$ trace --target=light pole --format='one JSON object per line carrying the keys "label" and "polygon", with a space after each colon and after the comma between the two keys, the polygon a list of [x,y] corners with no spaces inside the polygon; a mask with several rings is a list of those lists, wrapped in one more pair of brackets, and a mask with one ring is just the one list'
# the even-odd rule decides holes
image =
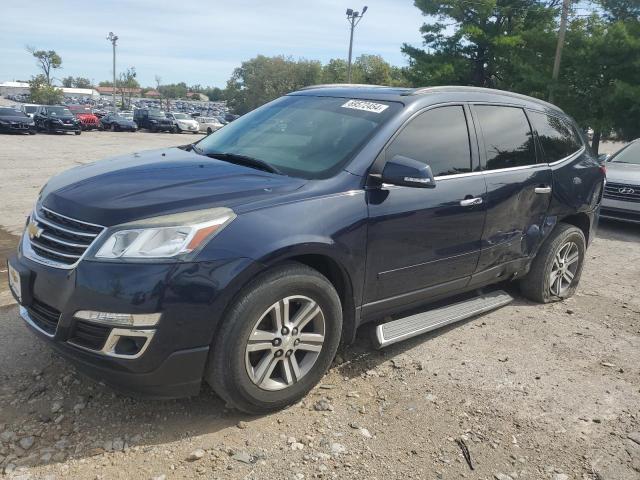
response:
{"label": "light pole", "polygon": [[116,111],[116,44],[118,37],[113,32],[109,32],[108,36],[105,38],[112,43],[113,49],[113,87],[112,94],[113,108],[114,114]]}
{"label": "light pole", "polygon": [[349,8],[346,11],[347,19],[350,25],[350,38],[348,60],[348,83],[351,83],[352,79],[352,61],[353,39],[355,27],[357,26],[368,9],[368,7],[364,6],[361,13]]}

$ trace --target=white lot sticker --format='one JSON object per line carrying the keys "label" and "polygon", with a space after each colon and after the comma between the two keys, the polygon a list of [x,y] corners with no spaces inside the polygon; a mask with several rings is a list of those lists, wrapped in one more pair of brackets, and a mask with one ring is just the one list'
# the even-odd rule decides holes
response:
{"label": "white lot sticker", "polygon": [[388,105],[381,104],[373,102],[366,101],[360,100],[350,100],[341,106],[344,108],[347,108],[366,111],[376,113],[380,113],[387,109]]}

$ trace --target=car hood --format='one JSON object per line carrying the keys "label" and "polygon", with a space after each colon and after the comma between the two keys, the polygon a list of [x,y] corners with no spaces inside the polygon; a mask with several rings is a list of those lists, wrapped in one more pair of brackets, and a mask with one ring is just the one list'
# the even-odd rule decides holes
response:
{"label": "car hood", "polygon": [[607,174],[607,181],[626,184],[640,185],[640,165],[627,163],[610,162],[606,164]]}
{"label": "car hood", "polygon": [[124,119],[115,119],[117,120],[113,120],[113,122],[119,124],[117,125],[126,126],[135,126],[135,124],[132,120]]}
{"label": "car hood", "polygon": [[30,117],[26,117],[18,115],[17,116],[13,116],[7,115],[9,116],[0,116],[0,121],[16,122],[29,123],[33,123],[33,119]]}
{"label": "car hood", "polygon": [[52,178],[41,192],[41,201],[44,206],[58,213],[87,222],[108,226],[165,214],[223,206],[237,209],[252,202],[274,197],[296,190],[306,184],[305,180],[270,173],[210,158],[177,148],[171,148],[131,154],[104,160],[74,168]]}

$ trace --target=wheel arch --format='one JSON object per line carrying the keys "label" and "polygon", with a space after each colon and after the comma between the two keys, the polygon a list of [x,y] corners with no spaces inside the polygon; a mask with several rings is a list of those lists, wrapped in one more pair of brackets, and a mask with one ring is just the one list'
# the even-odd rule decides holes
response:
{"label": "wheel arch", "polygon": [[591,220],[588,214],[583,212],[570,215],[561,218],[560,222],[563,223],[572,225],[580,229],[583,233],[585,237],[586,242],[587,246],[590,242]]}

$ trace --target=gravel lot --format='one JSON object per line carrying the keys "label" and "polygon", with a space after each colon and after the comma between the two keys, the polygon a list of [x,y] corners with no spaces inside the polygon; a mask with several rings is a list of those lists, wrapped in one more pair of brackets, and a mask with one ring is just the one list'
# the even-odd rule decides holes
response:
{"label": "gravel lot", "polygon": [[[186,143],[197,137],[188,135],[98,132],[74,135],[1,136],[0,163],[2,198],[0,210],[0,306],[0,362],[0,473],[7,478],[85,479],[220,478],[256,479],[363,478],[469,479],[638,480],[640,472],[640,226],[603,222],[590,250],[578,294],[565,302],[541,306],[519,298],[504,309],[381,351],[373,351],[363,331],[354,347],[341,352],[321,385],[298,405],[269,416],[249,417],[230,410],[207,388],[195,399],[158,402],[128,398],[83,377],[26,331],[6,290],[4,258],[11,251],[40,187],[49,176],[69,167],[119,153]],[[473,471],[463,457],[461,445],[468,447]],[[604,151],[617,149],[615,145],[605,145]]]}

